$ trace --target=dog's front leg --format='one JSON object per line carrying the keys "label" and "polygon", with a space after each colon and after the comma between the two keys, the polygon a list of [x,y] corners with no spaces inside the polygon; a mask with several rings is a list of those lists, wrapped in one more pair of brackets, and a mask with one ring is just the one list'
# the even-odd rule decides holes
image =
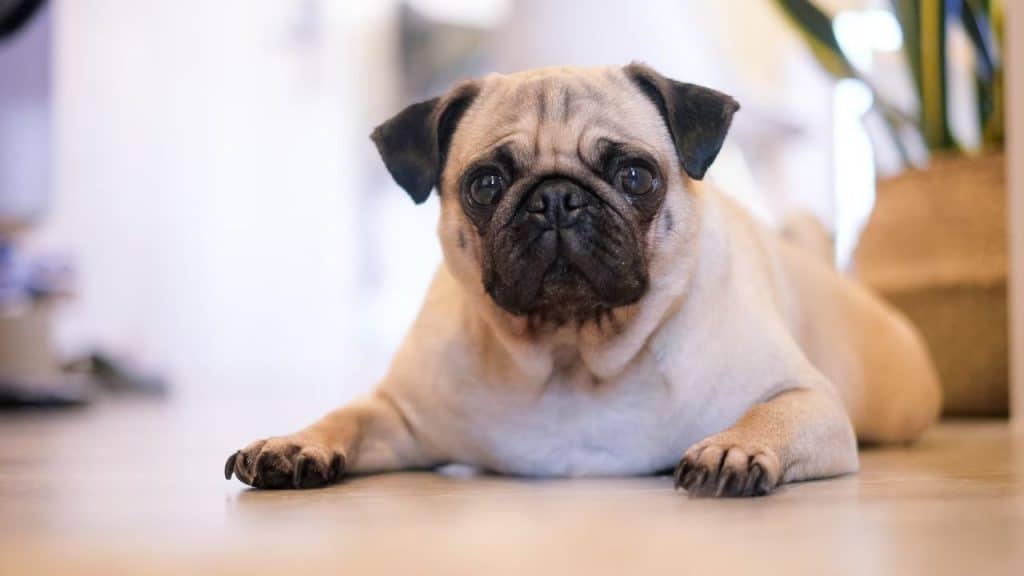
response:
{"label": "dog's front leg", "polygon": [[790,389],[756,405],[746,412],[734,426],[699,442],[688,449],[675,471],[676,486],[695,496],[757,496],[766,494],[782,483],[806,479],[829,477],[856,471],[858,462],[856,438],[850,421],[837,397],[817,389]]}
{"label": "dog's front leg", "polygon": [[225,475],[229,480],[233,474],[246,484],[259,488],[307,488],[321,486],[337,480],[347,472],[375,472],[428,466],[430,462],[419,446],[409,424],[400,409],[388,395],[378,392],[368,397],[330,413],[312,425],[294,434],[259,440],[232,454],[225,463]]}

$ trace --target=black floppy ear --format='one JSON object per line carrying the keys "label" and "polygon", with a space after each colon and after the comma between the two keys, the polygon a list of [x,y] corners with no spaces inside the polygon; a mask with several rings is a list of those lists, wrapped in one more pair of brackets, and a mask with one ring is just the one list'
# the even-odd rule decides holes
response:
{"label": "black floppy ear", "polygon": [[424,202],[429,196],[431,189],[438,186],[445,162],[450,141],[459,120],[479,92],[476,84],[466,83],[455,89],[448,95],[413,104],[376,128],[371,135],[387,169],[394,179],[412,198],[417,204]]}
{"label": "black floppy ear", "polygon": [[715,159],[724,141],[734,114],[740,106],[732,97],[711,89],[666,78],[652,69],[641,64],[633,63],[624,69],[628,77],[655,104],[667,125],[683,168],[690,177],[700,180]]}

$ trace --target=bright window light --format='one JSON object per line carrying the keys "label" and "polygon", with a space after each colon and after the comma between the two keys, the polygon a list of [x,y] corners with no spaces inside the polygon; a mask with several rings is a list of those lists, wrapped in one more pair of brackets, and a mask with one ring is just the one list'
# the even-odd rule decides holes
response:
{"label": "bright window light", "polygon": [[861,118],[872,107],[873,99],[870,89],[860,80],[844,79],[837,83],[834,93],[834,135],[835,167],[834,171],[835,209],[836,264],[841,270],[848,267],[861,232],[871,214],[875,201],[875,173],[873,147]]}
{"label": "bright window light", "polygon": [[422,14],[437,21],[483,28],[492,28],[503,22],[508,16],[511,10],[511,0],[409,0],[408,4]]}
{"label": "bright window light", "polygon": [[836,15],[833,22],[833,29],[841,48],[846,56],[857,69],[866,72],[870,70],[873,52],[894,52],[900,50],[903,44],[902,30],[896,18],[890,11],[879,9],[859,11],[843,11]]}

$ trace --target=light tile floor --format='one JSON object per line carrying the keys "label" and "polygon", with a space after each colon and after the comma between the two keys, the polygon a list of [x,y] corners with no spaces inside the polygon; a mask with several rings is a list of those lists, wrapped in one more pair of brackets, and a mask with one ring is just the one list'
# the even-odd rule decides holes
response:
{"label": "light tile floor", "polygon": [[221,477],[223,459],[239,440],[213,411],[184,413],[173,404],[117,402],[65,414],[0,414],[0,574],[43,573],[277,574],[331,571],[335,573],[552,574],[736,573],[749,574],[1024,574],[1024,442],[1013,439],[1005,422],[948,422],[911,447],[863,451],[860,475],[788,486],[770,497],[754,500],[694,500],[672,490],[670,477],[535,481],[455,474],[409,473],[354,479],[328,489],[300,492],[254,492]]}

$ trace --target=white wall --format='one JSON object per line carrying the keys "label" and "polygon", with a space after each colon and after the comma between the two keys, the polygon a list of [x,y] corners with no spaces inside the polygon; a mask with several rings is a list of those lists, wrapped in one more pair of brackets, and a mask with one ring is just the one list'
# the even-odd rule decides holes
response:
{"label": "white wall", "polygon": [[[340,401],[370,387],[386,361],[386,351],[396,342],[365,342],[369,318],[362,313],[362,205],[367,185],[398,195],[382,178],[367,134],[393,102],[391,77],[376,73],[393,57],[388,4],[299,1],[197,0],[62,0],[55,5],[56,196],[54,210],[36,244],[72,250],[80,272],[79,295],[63,309],[60,325],[61,340],[68,349],[95,343],[134,353],[141,360],[168,370],[184,393],[263,391],[292,397],[297,388],[309,402]],[[433,242],[429,235],[414,242]]]}

